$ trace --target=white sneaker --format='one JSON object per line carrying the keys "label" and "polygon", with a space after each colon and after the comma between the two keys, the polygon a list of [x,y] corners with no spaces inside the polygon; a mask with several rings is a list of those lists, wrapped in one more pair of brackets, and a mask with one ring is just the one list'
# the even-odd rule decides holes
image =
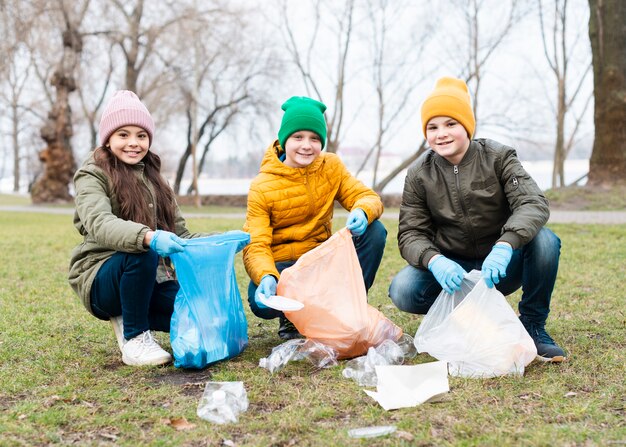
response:
{"label": "white sneaker", "polygon": [[114,317],[109,320],[113,328],[117,341],[120,350],[122,350],[124,345],[126,341],[124,337],[124,331],[122,315],[117,317]]}
{"label": "white sneaker", "polygon": [[163,350],[160,346],[154,339],[150,331],[146,331],[141,334],[126,342],[122,348],[122,359],[125,364],[133,366],[156,365],[160,365],[168,363],[172,361],[172,357],[167,351]]}

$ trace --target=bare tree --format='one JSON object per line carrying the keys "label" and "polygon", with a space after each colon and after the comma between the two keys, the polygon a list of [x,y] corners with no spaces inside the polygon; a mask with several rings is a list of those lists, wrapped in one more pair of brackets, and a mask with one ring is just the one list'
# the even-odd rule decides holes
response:
{"label": "bare tree", "polygon": [[[585,52],[580,49],[582,32],[577,32],[572,46],[568,44],[569,31],[568,22],[568,0],[552,0],[552,17],[547,24],[544,15],[545,1],[538,0],[538,11],[544,54],[554,78],[556,85],[556,104],[552,107],[556,120],[556,135],[553,159],[552,187],[565,186],[565,179],[564,164],[568,154],[573,146],[576,135],[592,96],[588,94],[581,111],[575,116],[573,106],[576,99],[584,93],[584,83],[591,67],[591,62],[586,62],[583,70],[574,80],[574,87],[571,94],[568,89],[572,76],[570,65],[574,56]],[[566,117],[573,114],[573,125],[566,136]]]}
{"label": "bare tree", "polygon": [[[325,79],[331,84],[334,107],[332,111],[327,110],[325,114],[328,128],[326,150],[333,153],[337,152],[342,135],[344,119],[346,85],[348,81],[347,65],[353,42],[355,0],[336,2],[317,0],[313,6],[314,10],[307,27],[311,29],[307,42],[303,42],[299,39],[302,35],[300,23],[291,21],[289,15],[288,0],[283,0],[281,8],[282,14],[282,25],[280,29],[285,35],[286,47],[292,61],[300,75],[308,96],[323,99],[324,86],[321,79]],[[328,59],[328,54],[322,54],[319,45],[323,15],[327,21],[330,16],[333,23],[325,22],[325,26],[329,26],[335,39],[336,63],[336,73],[317,73],[321,58]]]}
{"label": "bare tree", "polygon": [[25,127],[28,109],[23,106],[25,88],[30,76],[29,71],[27,50],[28,30],[31,26],[27,21],[28,17],[19,3],[0,6],[1,22],[4,37],[0,45],[0,52],[3,62],[2,67],[3,77],[8,88],[0,88],[0,98],[8,110],[7,116],[10,122],[10,136],[13,164],[12,170],[13,176],[13,191],[18,192],[20,188],[21,175],[20,162],[22,155],[20,138]]}
{"label": "bare tree", "polygon": [[[178,27],[179,42],[184,43],[190,40],[189,31],[194,30],[193,54],[185,53],[186,48],[177,48],[175,57],[165,63],[175,72],[183,100],[187,122],[187,141],[185,150],[180,158],[173,188],[178,194],[189,159],[194,157],[195,148],[203,148],[196,154],[199,158],[196,167],[192,162],[193,176],[202,171],[210,149],[217,138],[236,124],[237,119],[248,114],[252,116],[265,113],[267,106],[267,92],[278,77],[279,72],[274,53],[263,42],[248,36],[255,36],[244,19],[245,12],[195,18],[197,26],[188,25]],[[193,182],[186,193],[197,192],[197,186]],[[189,54],[181,59],[180,54]]]}
{"label": "bare tree", "polygon": [[63,0],[58,0],[57,4],[58,8],[57,12],[62,16],[63,27],[61,31],[63,46],[60,60],[50,82],[55,89],[56,96],[46,124],[41,130],[41,136],[47,144],[46,148],[39,153],[40,159],[44,165],[44,172],[32,187],[31,198],[34,203],[69,202],[72,198],[68,188],[75,170],[75,163],[70,140],[73,133],[72,126],[72,116],[69,102],[71,93],[76,89],[75,76],[76,70],[82,49],[82,38],[79,29],[89,6],[89,0],[78,2]]}
{"label": "bare tree", "polygon": [[[90,41],[95,48],[91,52],[88,44],[83,51],[83,55],[88,52],[92,53],[85,57],[90,63],[81,64],[78,68],[77,91],[81,109],[86,122],[90,139],[89,149],[94,149],[99,145],[98,136],[98,118],[101,110],[104,105],[109,88],[113,80],[115,69],[115,63],[112,51],[112,45],[104,40],[95,38],[89,39],[90,36],[97,37],[92,34],[84,34],[85,39]],[[93,70],[94,65],[100,69]]]}
{"label": "bare tree", "polygon": [[626,184],[624,173],[626,169],[626,61],[624,55],[626,51],[626,2],[619,0],[589,0],[590,11],[589,34],[591,43],[593,63],[595,108],[594,114],[595,136],[588,179],[590,185]]}
{"label": "bare tree", "polygon": [[[455,10],[461,12],[465,25],[465,34],[461,33],[456,34],[455,37],[464,37],[466,47],[459,45],[452,39],[446,39],[451,41],[452,47],[445,48],[447,52],[451,54],[446,56],[446,60],[455,61],[464,61],[460,67],[456,63],[449,70],[459,70],[458,77],[464,78],[473,94],[473,102],[474,114],[478,117],[479,96],[487,66],[492,57],[504,42],[506,37],[518,22],[525,12],[518,1],[513,0],[506,6],[507,10],[503,20],[499,20],[496,27],[490,23],[489,27],[484,23],[486,11],[495,4],[478,0],[454,0]],[[417,145],[415,152],[405,159],[374,187],[377,191],[381,191],[398,175],[410,166],[427,148],[425,140],[421,140]],[[462,53],[458,54],[461,48]]]}
{"label": "bare tree", "polygon": [[413,93],[423,79],[419,74],[418,66],[421,59],[423,47],[428,40],[429,30],[428,26],[424,26],[421,33],[402,46],[393,38],[393,28],[409,10],[407,2],[391,2],[385,0],[368,1],[368,16],[371,27],[371,36],[365,39],[372,52],[371,70],[377,108],[376,131],[375,140],[357,171],[357,175],[366,165],[370,157],[374,154],[372,187],[376,190],[382,191],[377,183],[380,161],[383,148],[397,129],[401,128],[412,115],[411,107],[415,109]]}
{"label": "bare tree", "polygon": [[[163,77],[156,69],[147,74],[147,68],[156,68],[160,65],[150,65],[159,60],[158,51],[160,46],[168,46],[172,44],[170,37],[172,28],[176,25],[182,23],[193,23],[193,20],[207,16],[213,13],[220,13],[220,6],[213,7],[211,2],[203,2],[203,8],[196,8],[194,4],[188,5],[186,1],[182,1],[172,4],[165,2],[150,2],[146,5],[145,0],[133,0],[129,1],[115,0],[109,0],[117,12],[121,14],[125,26],[112,28],[108,33],[112,40],[122,51],[124,63],[125,88],[133,91],[143,98],[156,91],[158,86],[162,83]],[[186,41],[187,46],[192,46],[190,41]],[[143,82],[139,78],[143,76]]]}

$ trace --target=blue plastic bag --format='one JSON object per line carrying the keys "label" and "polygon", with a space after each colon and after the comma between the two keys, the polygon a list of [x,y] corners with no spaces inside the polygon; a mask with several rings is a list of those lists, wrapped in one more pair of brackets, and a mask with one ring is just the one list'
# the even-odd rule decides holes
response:
{"label": "blue plastic bag", "polygon": [[180,286],[175,301],[170,330],[170,338],[176,367],[201,369],[212,363],[236,356],[244,350],[248,343],[247,322],[235,276],[234,265],[235,254],[250,242],[250,235],[242,231],[232,231],[217,235],[199,238],[189,239],[184,251],[171,255]]}

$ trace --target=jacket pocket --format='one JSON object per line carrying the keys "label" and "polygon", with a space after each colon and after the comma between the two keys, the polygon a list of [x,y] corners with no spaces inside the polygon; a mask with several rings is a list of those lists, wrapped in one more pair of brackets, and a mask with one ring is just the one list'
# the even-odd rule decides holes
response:
{"label": "jacket pocket", "polygon": [[491,177],[481,181],[474,181],[470,184],[470,188],[474,191],[481,190],[485,190],[494,189],[495,186],[498,182],[497,178],[493,177]]}

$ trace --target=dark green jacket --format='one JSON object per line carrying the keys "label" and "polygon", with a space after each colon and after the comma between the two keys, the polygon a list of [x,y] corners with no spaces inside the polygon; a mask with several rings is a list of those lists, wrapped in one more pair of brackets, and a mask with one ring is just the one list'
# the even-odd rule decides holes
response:
{"label": "dark green jacket", "polygon": [[485,258],[496,241],[507,241],[515,249],[531,241],[547,221],[549,216],[549,203],[538,186],[521,165],[514,149],[489,139],[472,140],[463,160],[456,167],[430,149],[422,155],[409,170],[406,177],[400,210],[398,239],[401,255],[411,266],[427,268],[430,259],[437,253],[468,259]]}
{"label": "dark green jacket", "polygon": [[[150,230],[148,226],[120,218],[120,205],[112,192],[107,176],[103,170],[96,166],[92,152],[83,165],[75,174],[74,181],[76,195],[75,200],[74,226],[83,237],[83,242],[72,250],[69,271],[69,283],[81,299],[85,307],[93,313],[90,306],[90,293],[92,284],[101,265],[116,252],[141,253],[149,250],[143,246],[144,235]],[[135,165],[135,173],[146,186],[144,199],[151,204],[156,204],[153,186],[144,175],[143,162]],[[177,205],[176,208],[175,232],[179,237],[188,238],[200,236],[203,234],[191,234],[188,230]],[[161,282],[173,277],[166,271],[164,262],[160,262],[157,272],[157,281]],[[152,205],[154,209],[154,222],[156,222],[156,208]]]}

